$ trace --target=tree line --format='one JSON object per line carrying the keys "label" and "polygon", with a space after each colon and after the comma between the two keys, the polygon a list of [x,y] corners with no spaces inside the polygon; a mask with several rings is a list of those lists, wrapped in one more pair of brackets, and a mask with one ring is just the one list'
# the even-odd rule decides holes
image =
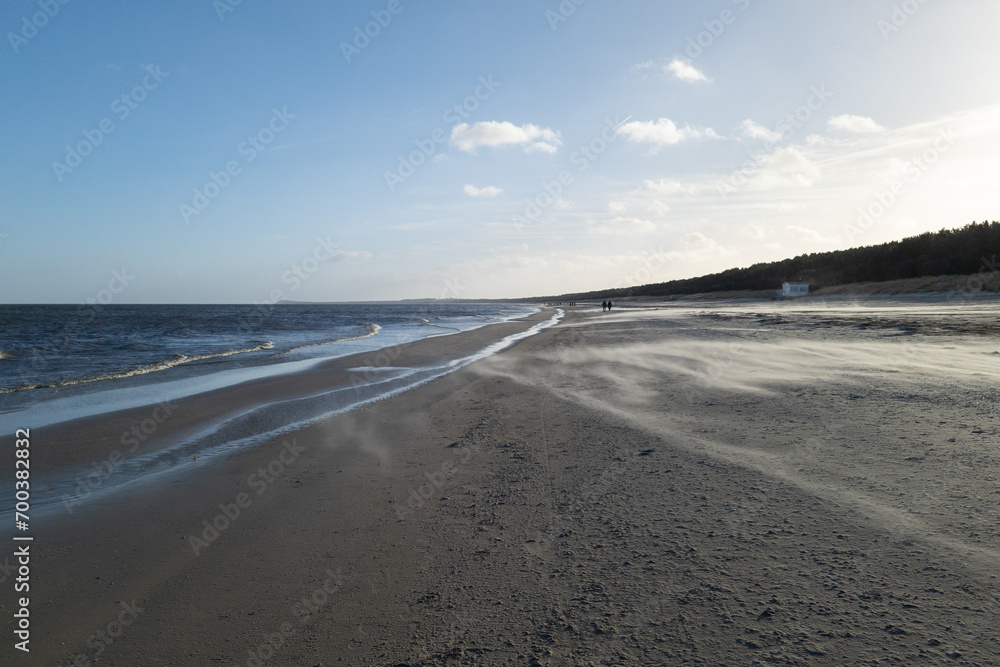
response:
{"label": "tree line", "polygon": [[997,254],[1000,250],[1000,221],[978,223],[974,222],[959,228],[929,232],[887,243],[829,252],[805,254],[776,262],[761,263],[694,278],[615,289],[610,289],[545,298],[565,300],[601,299],[618,297],[687,295],[723,291],[779,289],[784,282],[808,282],[811,290],[824,287],[862,282],[873,282],[944,275],[969,275],[978,273],[985,266],[988,271],[997,271]]}

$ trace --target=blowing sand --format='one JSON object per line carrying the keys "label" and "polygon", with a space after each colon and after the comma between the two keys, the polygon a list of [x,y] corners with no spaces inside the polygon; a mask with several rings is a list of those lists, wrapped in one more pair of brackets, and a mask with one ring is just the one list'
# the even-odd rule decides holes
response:
{"label": "blowing sand", "polygon": [[50,523],[35,545],[32,654],[23,664],[199,665],[652,665],[701,664],[876,665],[1000,665],[998,422],[1000,339],[978,326],[942,328],[933,312],[917,320],[872,312],[807,313],[743,307],[604,313],[594,309],[571,310],[562,324],[454,374],[180,476],[164,476],[125,496],[115,494]]}

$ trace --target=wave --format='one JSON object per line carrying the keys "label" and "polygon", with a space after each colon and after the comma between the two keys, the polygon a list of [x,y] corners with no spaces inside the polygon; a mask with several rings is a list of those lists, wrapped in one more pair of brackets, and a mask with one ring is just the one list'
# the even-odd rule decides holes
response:
{"label": "wave", "polygon": [[7,394],[35,389],[58,388],[77,385],[132,377],[166,370],[183,364],[215,358],[219,358],[271,349],[275,348],[272,342],[268,341],[250,348],[246,348],[211,354],[188,356],[182,354],[172,359],[163,361],[132,369],[124,372],[89,378],[61,381],[45,384],[29,385],[8,389],[0,389],[0,394]]}
{"label": "wave", "polygon": [[432,323],[426,318],[421,318],[424,326],[439,328],[451,331],[459,332],[461,330],[455,327],[450,327]]}
{"label": "wave", "polygon": [[355,340],[359,340],[368,338],[376,335],[383,329],[377,324],[371,323],[367,325],[368,333],[357,336],[334,339],[313,343],[296,346],[284,351],[280,354],[287,354],[293,351],[301,349]]}
{"label": "wave", "polygon": [[4,360],[8,360],[12,358],[13,354],[10,352],[0,350],[0,361]]}

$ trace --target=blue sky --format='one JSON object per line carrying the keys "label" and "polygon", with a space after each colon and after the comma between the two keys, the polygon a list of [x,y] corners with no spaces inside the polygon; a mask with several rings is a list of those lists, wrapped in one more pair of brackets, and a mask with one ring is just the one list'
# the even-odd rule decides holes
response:
{"label": "blue sky", "polygon": [[664,281],[813,252],[879,243],[920,232],[998,218],[1000,134],[1000,50],[995,35],[1000,6],[987,0],[886,2],[875,0],[657,2],[531,1],[433,3],[408,0],[345,3],[185,0],[161,3],[14,0],[0,9],[0,70],[5,96],[0,123],[0,303],[188,303],[527,296]]}

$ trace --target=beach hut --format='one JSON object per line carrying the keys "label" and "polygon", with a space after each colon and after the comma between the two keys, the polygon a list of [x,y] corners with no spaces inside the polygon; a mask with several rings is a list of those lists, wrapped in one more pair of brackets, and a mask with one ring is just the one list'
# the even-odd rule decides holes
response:
{"label": "beach hut", "polygon": [[782,297],[797,297],[806,296],[809,291],[809,283],[785,282],[782,287]]}

